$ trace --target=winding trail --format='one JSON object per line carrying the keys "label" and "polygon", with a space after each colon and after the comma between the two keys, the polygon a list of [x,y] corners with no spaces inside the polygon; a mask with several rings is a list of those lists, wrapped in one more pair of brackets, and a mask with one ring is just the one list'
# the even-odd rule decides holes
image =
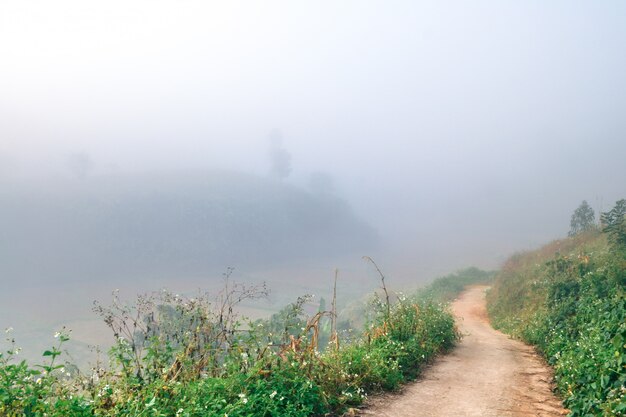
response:
{"label": "winding trail", "polygon": [[451,353],[440,358],[431,366],[425,369],[422,375],[417,381],[407,385],[400,394],[389,394],[370,399],[366,408],[360,411],[360,416],[399,417],[438,417],[465,416],[488,417],[543,417],[562,416],[568,414],[551,390],[552,374],[532,348],[493,329],[488,322],[485,305],[485,286],[474,286],[465,291],[452,305],[463,339]]}

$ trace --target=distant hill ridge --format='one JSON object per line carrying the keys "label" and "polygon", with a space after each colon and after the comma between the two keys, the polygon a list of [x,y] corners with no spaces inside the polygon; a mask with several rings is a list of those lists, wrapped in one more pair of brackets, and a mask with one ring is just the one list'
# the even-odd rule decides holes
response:
{"label": "distant hill ridge", "polygon": [[280,181],[237,172],[208,171],[102,176],[82,180],[51,183],[46,185],[3,184],[0,196],[0,216],[4,224],[0,240],[0,272],[20,276],[68,276],[136,273],[145,274],[154,273],[197,274],[209,269],[243,265],[259,265],[296,259],[360,254],[376,245],[377,235],[374,229],[358,218],[344,200],[329,193],[314,193]]}

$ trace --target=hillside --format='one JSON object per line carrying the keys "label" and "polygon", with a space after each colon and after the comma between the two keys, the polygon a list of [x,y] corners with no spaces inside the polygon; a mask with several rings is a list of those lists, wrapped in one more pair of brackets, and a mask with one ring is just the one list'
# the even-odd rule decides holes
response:
{"label": "hillside", "polygon": [[134,276],[181,276],[222,270],[227,266],[256,266],[296,260],[360,254],[376,245],[376,232],[356,216],[348,204],[338,196],[326,193],[314,193],[279,181],[234,172],[209,171],[96,177],[72,181],[50,181],[44,185],[3,183],[0,195],[0,218],[4,219],[0,240],[0,274],[16,279],[41,280],[59,279],[71,280],[119,275]]}
{"label": "hillside", "polygon": [[571,416],[626,415],[626,265],[623,246],[595,229],[566,239],[555,241],[537,250],[511,256],[497,275],[491,291],[488,295],[488,309],[494,326],[512,335],[536,346],[554,368],[557,387]]}

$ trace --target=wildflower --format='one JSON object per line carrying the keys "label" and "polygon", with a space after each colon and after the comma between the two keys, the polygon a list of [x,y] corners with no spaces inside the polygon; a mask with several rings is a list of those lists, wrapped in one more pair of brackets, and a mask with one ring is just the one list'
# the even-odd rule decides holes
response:
{"label": "wildflower", "polygon": [[274,391],[269,395],[270,399],[272,399],[276,396],[277,392],[278,391]]}
{"label": "wildflower", "polygon": [[14,330],[13,327],[8,327],[5,329],[5,333],[8,334],[12,332]]}
{"label": "wildflower", "polygon": [[61,334],[61,333],[57,331],[56,333],[55,331],[54,338],[58,338]]}

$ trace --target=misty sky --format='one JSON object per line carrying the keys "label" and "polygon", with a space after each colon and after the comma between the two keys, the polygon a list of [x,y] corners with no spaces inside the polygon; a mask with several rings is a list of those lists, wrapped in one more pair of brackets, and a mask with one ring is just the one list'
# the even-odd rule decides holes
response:
{"label": "misty sky", "polygon": [[256,1],[5,1],[0,2],[0,176],[11,178],[66,175],[68,155],[83,151],[94,161],[94,174],[149,170],[224,168],[265,175],[268,171],[268,136],[273,129],[281,129],[284,147],[292,154],[293,173],[288,181],[304,181],[310,173],[320,171],[332,175],[340,193],[383,234],[400,235],[437,250],[458,246],[458,252],[492,264],[513,249],[523,248],[566,234],[573,209],[585,198],[596,208],[606,209],[626,193],[626,1],[554,1]]}

